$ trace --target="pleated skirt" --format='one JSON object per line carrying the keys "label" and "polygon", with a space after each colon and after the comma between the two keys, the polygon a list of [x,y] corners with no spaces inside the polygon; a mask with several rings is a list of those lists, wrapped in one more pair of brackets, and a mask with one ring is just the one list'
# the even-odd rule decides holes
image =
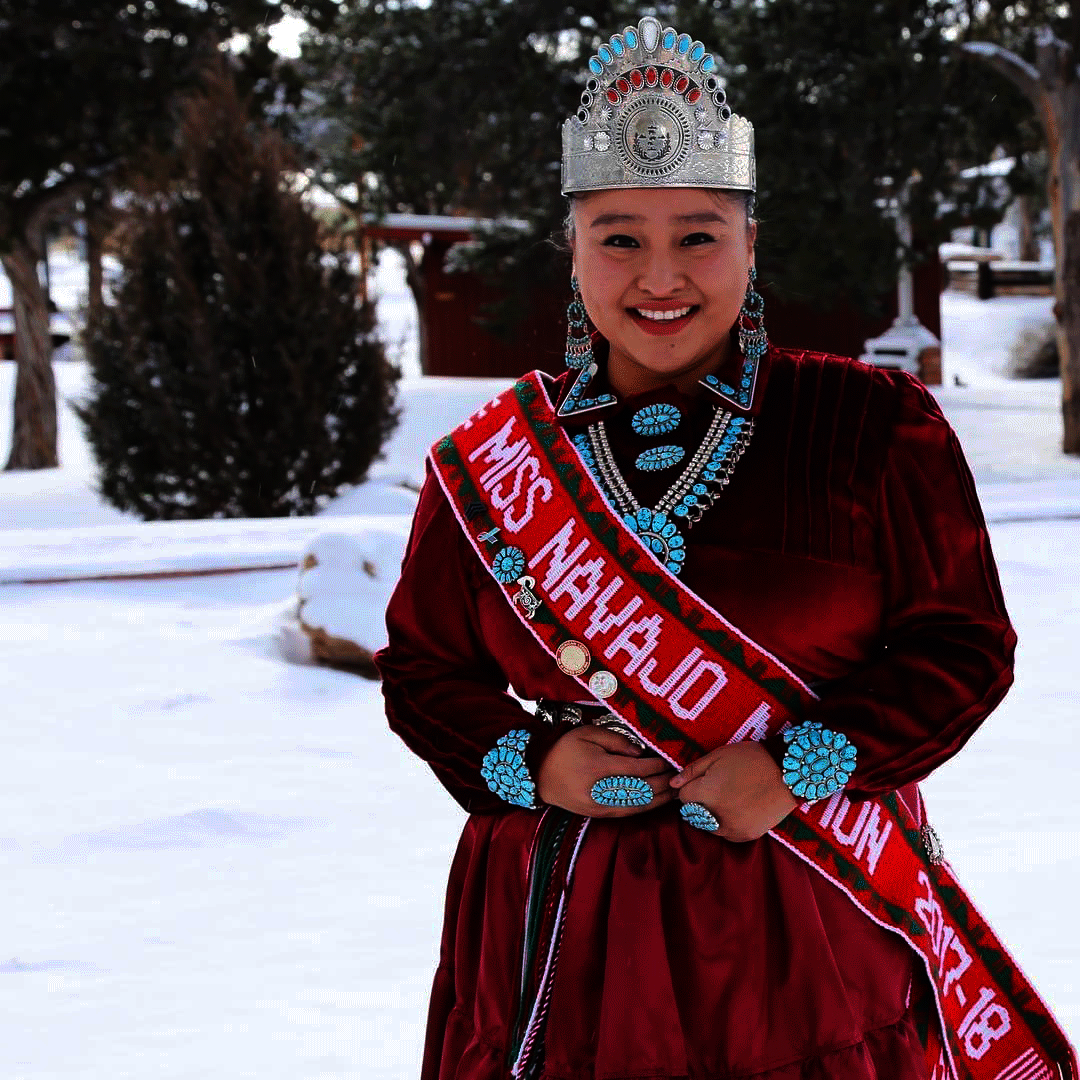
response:
{"label": "pleated skirt", "polygon": [[[927,1080],[926,1063],[911,1004],[917,959],[901,937],[875,924],[830,882],[770,837],[738,845],[688,827],[672,806],[627,819],[590,821],[576,862],[543,1038],[542,1080],[725,1080],[744,1077],[786,1080]],[[511,810],[469,818],[450,871],[441,952],[430,1004],[422,1080],[507,1080],[512,1031],[517,1014],[530,851],[539,818],[536,812]]]}

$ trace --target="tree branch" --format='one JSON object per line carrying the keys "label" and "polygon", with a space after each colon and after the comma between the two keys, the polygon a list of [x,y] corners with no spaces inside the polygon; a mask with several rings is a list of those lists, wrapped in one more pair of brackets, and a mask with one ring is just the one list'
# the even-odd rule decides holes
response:
{"label": "tree branch", "polygon": [[1038,109],[1041,102],[1041,95],[1039,73],[1036,68],[1015,54],[1001,46],[987,42],[966,42],[961,47],[963,51],[980,59],[1013,82]]}
{"label": "tree branch", "polygon": [[40,188],[28,195],[18,199],[8,200],[6,204],[7,214],[3,215],[4,235],[11,229],[19,228],[26,235],[34,235],[49,223],[52,218],[75,203],[84,193],[86,186],[86,177],[71,177],[47,188]]}
{"label": "tree branch", "polygon": [[1050,28],[1044,27],[1036,35],[1036,66],[1044,85],[1052,89],[1058,89],[1077,79],[1077,71],[1072,46],[1056,36]]}

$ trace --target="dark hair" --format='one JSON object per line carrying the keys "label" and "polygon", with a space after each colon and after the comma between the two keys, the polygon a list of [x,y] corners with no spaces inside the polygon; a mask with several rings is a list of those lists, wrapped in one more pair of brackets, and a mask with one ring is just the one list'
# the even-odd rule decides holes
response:
{"label": "dark hair", "polygon": [[[574,203],[587,193],[583,192],[579,193],[575,192],[567,195],[567,212],[563,222],[562,236],[556,240],[556,246],[565,252],[571,252],[574,227],[573,218]],[[754,192],[724,189],[705,189],[716,195],[725,195],[736,201],[741,201],[746,215],[747,227],[755,223],[756,197]]]}

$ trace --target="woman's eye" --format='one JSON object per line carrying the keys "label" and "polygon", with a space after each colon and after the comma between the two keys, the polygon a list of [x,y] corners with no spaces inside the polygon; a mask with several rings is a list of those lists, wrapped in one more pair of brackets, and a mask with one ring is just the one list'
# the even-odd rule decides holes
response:
{"label": "woman's eye", "polygon": [[714,242],[714,237],[707,233],[701,232],[697,232],[684,237],[682,241],[682,246],[692,246]]}
{"label": "woman's eye", "polygon": [[603,242],[604,246],[623,247],[637,247],[638,243],[633,237],[623,234],[615,234],[605,238]]}

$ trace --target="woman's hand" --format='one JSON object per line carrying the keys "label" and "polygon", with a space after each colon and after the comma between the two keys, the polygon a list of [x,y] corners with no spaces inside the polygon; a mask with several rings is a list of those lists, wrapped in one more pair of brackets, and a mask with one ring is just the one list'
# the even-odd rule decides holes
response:
{"label": "woman's hand", "polygon": [[755,742],[749,741],[720,747],[691,764],[670,782],[683,804],[694,802],[704,805],[720,822],[719,831],[715,834],[733,842],[743,842],[758,839],[780,822],[800,803],[784,782],[782,771],[767,751]]}
{"label": "woman's hand", "polygon": [[[561,737],[546,754],[536,779],[537,794],[542,801],[582,816],[609,818],[625,817],[651,810],[670,802],[676,798],[668,783],[675,774],[669,764],[661,758],[648,755],[622,735],[593,725],[584,724],[574,728]],[[591,789],[596,780],[615,775],[628,775],[646,779],[653,791],[653,800],[646,806],[610,807],[597,804],[591,797]]]}

